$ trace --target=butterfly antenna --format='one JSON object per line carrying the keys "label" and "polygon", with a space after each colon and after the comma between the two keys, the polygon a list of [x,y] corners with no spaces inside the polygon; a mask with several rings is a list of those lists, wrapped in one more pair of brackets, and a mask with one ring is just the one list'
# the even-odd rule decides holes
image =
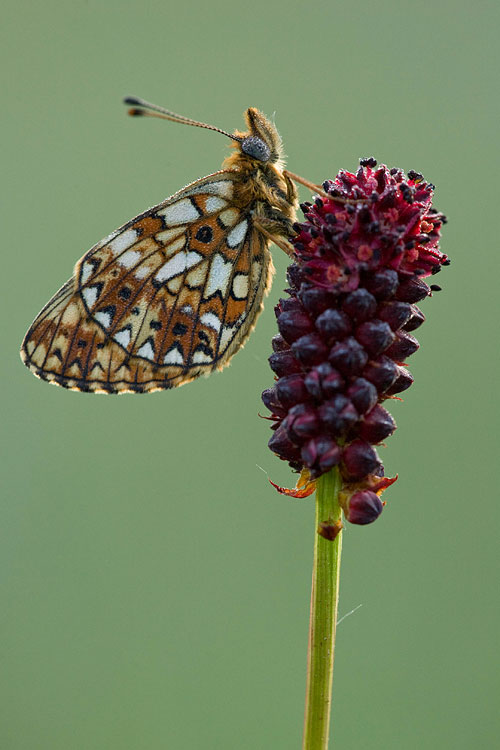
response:
{"label": "butterfly antenna", "polygon": [[241,143],[242,139],[217,127],[177,114],[157,105],[148,102],[142,99],[134,97],[127,97],[123,99],[124,103],[133,107],[127,111],[130,116],[143,116],[156,117],[160,119],[166,119],[175,122],[200,127],[218,132],[232,139]]}

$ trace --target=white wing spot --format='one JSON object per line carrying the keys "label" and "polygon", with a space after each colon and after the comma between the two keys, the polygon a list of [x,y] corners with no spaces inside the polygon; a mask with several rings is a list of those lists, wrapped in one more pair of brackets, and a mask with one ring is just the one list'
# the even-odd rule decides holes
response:
{"label": "white wing spot", "polygon": [[183,281],[182,277],[180,275],[172,279],[167,283],[167,287],[171,294],[176,295],[179,291],[182,285]]}
{"label": "white wing spot", "polygon": [[113,254],[119,254],[127,249],[137,241],[138,235],[137,231],[133,229],[129,229],[119,235],[109,243],[108,247],[111,250]]}
{"label": "white wing spot", "polygon": [[142,264],[134,271],[134,275],[137,279],[141,280],[145,278],[148,274],[150,274],[152,269],[146,264]]}
{"label": "white wing spot", "polygon": [[155,235],[155,239],[162,243],[166,243],[173,239],[185,231],[184,227],[176,227],[178,228],[173,228],[165,230],[160,232]]}
{"label": "white wing spot", "polygon": [[186,268],[190,268],[195,265],[199,262],[204,259],[204,256],[196,252],[192,251],[191,251],[187,253],[186,260]]}
{"label": "white wing spot", "polygon": [[203,285],[206,275],[207,265],[207,261],[192,270],[186,277],[187,284],[191,287],[198,287]]}
{"label": "white wing spot", "polygon": [[86,304],[89,309],[94,305],[98,297],[98,287],[92,286],[93,287],[88,287],[82,290],[82,295]]}
{"label": "white wing spot", "polygon": [[219,220],[223,223],[225,227],[229,227],[234,225],[239,218],[240,212],[233,208],[229,208],[222,212],[219,216]]}
{"label": "white wing spot", "polygon": [[180,311],[188,316],[191,316],[193,312],[193,308],[189,305],[184,305],[180,310]]}
{"label": "white wing spot", "polygon": [[219,331],[221,326],[221,322],[219,318],[213,313],[209,312],[203,314],[200,319],[201,323],[206,326],[211,328],[217,332]]}
{"label": "white wing spot", "polygon": [[233,193],[233,185],[231,180],[221,180],[207,183],[197,186],[190,189],[190,194],[205,193],[214,195],[218,195],[225,198],[231,198]]}
{"label": "white wing spot", "polygon": [[206,199],[205,204],[207,213],[214,213],[222,208],[227,205],[225,201],[220,198],[216,196],[211,196]]}
{"label": "white wing spot", "polygon": [[94,265],[90,263],[86,262],[85,262],[82,267],[81,274],[81,284],[84,284],[90,276],[91,276],[95,269]]}
{"label": "white wing spot", "polygon": [[212,358],[208,355],[201,351],[196,351],[193,356],[192,359],[192,363],[201,364],[205,364],[212,363]]}
{"label": "white wing spot", "polygon": [[129,328],[125,328],[117,332],[113,337],[116,342],[120,344],[123,348],[127,348],[128,344],[130,343],[131,337],[131,333]]}
{"label": "white wing spot", "polygon": [[232,290],[233,294],[236,299],[245,299],[248,294],[248,276],[245,274],[236,274],[233,279]]}
{"label": "white wing spot", "polygon": [[184,235],[183,235],[169,245],[164,248],[164,252],[169,256],[173,255],[175,253],[182,248],[185,244],[186,239]]}
{"label": "white wing spot", "polygon": [[150,360],[154,361],[154,351],[150,341],[146,341],[137,351],[137,355]]}
{"label": "white wing spot", "polygon": [[71,302],[65,310],[62,317],[61,323],[68,325],[73,325],[77,323],[80,317],[80,312],[77,305]]}
{"label": "white wing spot", "polygon": [[193,251],[187,252],[180,252],[168,261],[160,268],[155,277],[160,282],[165,281],[184,272],[202,260],[203,260],[203,256]]}
{"label": "white wing spot", "polygon": [[186,253],[180,253],[175,256],[164,264],[159,270],[155,276],[158,281],[162,282],[179,274],[183,273],[186,269]]}
{"label": "white wing spot", "polygon": [[111,316],[108,312],[99,311],[94,314],[94,318],[105,328],[109,328],[111,324],[112,320]]}
{"label": "white wing spot", "polygon": [[262,264],[257,261],[253,259],[251,270],[252,285],[258,285],[259,280],[262,273]]}
{"label": "white wing spot", "polygon": [[176,346],[168,351],[164,358],[164,364],[177,365],[182,365],[184,361],[183,356],[180,350]]}
{"label": "white wing spot", "polygon": [[194,221],[201,215],[189,199],[185,198],[157,212],[159,215],[163,215],[167,224],[172,225],[176,225],[188,223]]}
{"label": "white wing spot", "polygon": [[122,255],[118,258],[118,263],[126,268],[130,268],[134,266],[141,257],[141,253],[137,251],[133,250],[129,250]]}
{"label": "white wing spot", "polygon": [[234,336],[238,328],[232,327],[224,327],[221,334],[219,346],[222,353],[226,348]]}
{"label": "white wing spot", "polygon": [[247,220],[243,220],[243,221],[236,225],[227,236],[227,243],[229,247],[233,248],[240,244],[244,238],[247,230],[248,224]]}
{"label": "white wing spot", "polygon": [[213,259],[204,295],[207,298],[214,294],[218,290],[220,290],[223,297],[225,296],[233,264],[231,261],[227,261],[220,254],[216,254]]}

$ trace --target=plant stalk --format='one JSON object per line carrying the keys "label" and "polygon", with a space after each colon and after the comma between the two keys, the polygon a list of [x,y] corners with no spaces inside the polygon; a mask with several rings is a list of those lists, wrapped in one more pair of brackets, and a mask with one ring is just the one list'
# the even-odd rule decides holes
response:
{"label": "plant stalk", "polygon": [[316,501],[316,527],[312,581],[306,693],[303,745],[303,750],[328,750],[335,639],[338,605],[339,581],[342,531],[331,541],[317,533],[321,523],[338,524],[341,518],[341,509],[339,503],[339,493],[342,483],[339,471],[336,467],[317,480]]}

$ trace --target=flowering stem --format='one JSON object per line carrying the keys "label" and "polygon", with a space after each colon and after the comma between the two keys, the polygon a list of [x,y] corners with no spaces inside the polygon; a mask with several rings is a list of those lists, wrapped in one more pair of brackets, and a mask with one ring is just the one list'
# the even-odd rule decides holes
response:
{"label": "flowering stem", "polygon": [[[336,624],[337,618],[341,550],[341,531],[332,542],[319,534],[315,533],[314,557],[312,581],[305,714],[304,725],[303,750],[327,750],[328,746]],[[341,510],[338,497],[341,486],[341,479],[339,469],[335,468],[317,480],[316,505],[316,532],[321,523],[335,524],[340,522]]]}

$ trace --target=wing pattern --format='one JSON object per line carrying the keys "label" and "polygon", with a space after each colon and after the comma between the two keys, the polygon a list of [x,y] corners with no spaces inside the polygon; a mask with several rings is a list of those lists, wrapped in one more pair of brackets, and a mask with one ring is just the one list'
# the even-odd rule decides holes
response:
{"label": "wing pattern", "polygon": [[237,171],[221,171],[193,183],[162,203],[133,219],[89,251],[76,265],[74,277],[61,288],[34,321],[23,342],[22,355],[27,366],[41,378],[74,390],[113,393],[154,391],[180,385],[225,366],[248,337],[262,308],[262,301],[269,288],[273,268],[267,240],[253,227],[251,208],[237,207],[233,201]]}

